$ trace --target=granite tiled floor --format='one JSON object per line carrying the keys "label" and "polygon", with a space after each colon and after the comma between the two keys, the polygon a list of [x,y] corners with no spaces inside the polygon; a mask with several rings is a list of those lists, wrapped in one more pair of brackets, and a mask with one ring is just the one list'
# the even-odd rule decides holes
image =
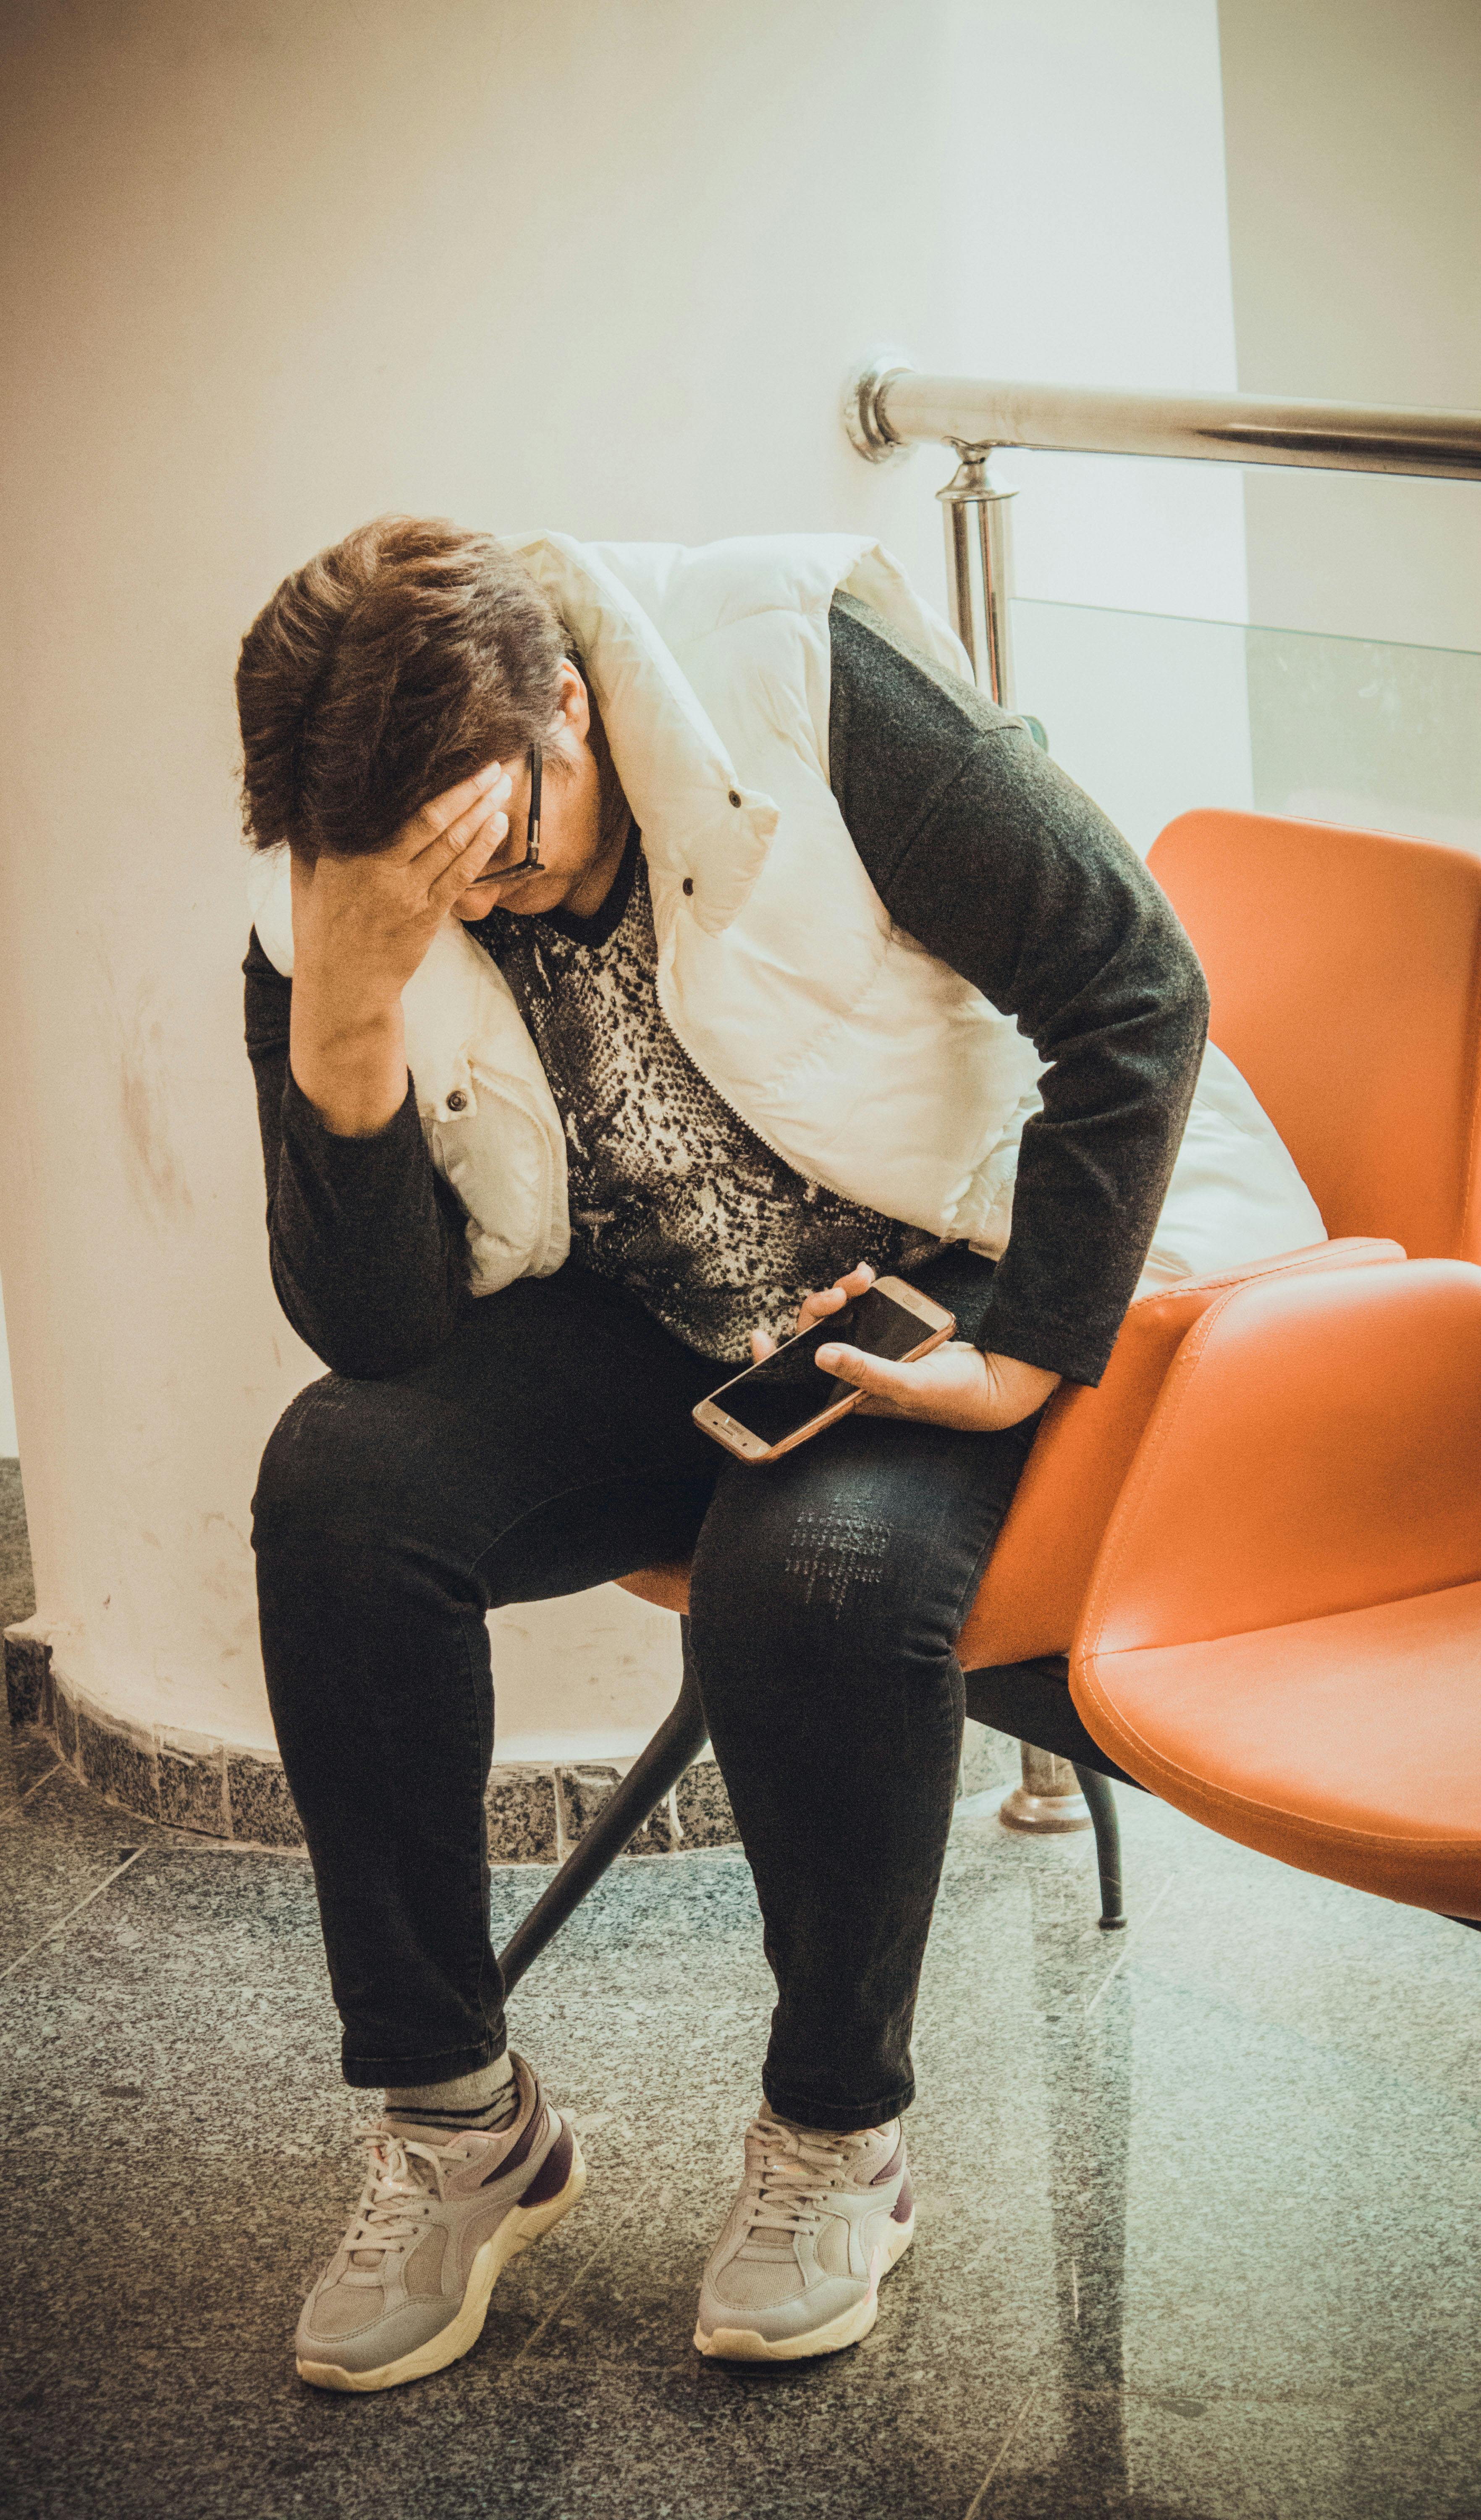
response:
{"label": "granite tiled floor", "polygon": [[[1124,1792],[1133,1933],[1098,1933],[1087,1841],[1010,1837],[981,1794],[961,1807],[922,1995],[912,2146],[921,2199],[918,2243],[890,2280],[875,2334],[835,2361],[758,2373],[700,2363],[689,2345],[698,2266],[730,2194],[770,2001],[747,1871],[729,1852],[621,1866],[518,1992],[516,2034],[579,2118],[593,2176],[583,2208],[504,2276],[480,2346],[449,2373],[379,2399],[329,2399],[297,2383],[287,2347],[299,2296],[329,2252],[356,2183],[351,2099],[337,2083],[309,1870],[300,1859],[211,1851],[104,1809],[23,1741],[0,1818],[8,2228],[0,2504],[29,2520],[298,2520],[298,2514],[492,2520],[1071,2520],[1079,2513],[1205,2520],[1456,2520],[1481,2513],[1479,2062],[1481,1936],[1279,1870]],[[547,1876],[524,1868],[494,1876],[500,1939]]]}

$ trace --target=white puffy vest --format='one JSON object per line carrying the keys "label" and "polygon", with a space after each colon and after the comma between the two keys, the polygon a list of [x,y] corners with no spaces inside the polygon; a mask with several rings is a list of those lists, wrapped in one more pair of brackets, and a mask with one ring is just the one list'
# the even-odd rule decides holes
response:
{"label": "white puffy vest", "polygon": [[[893,925],[865,871],[829,786],[830,603],[845,587],[954,672],[970,673],[964,650],[879,545],[842,534],[742,538],[705,546],[581,544],[561,534],[507,538],[557,607],[582,655],[647,858],[657,940],[659,1009],[695,1064],[750,1128],[800,1172],[863,1205],[998,1255],[1008,1242],[1018,1144],[1043,1068],[1011,1019]],[[478,1295],[560,1267],[569,1249],[563,1130],[534,1046],[497,966],[451,918],[403,994],[408,1062],[427,1146],[468,1212],[471,1285]],[[1324,1239],[1321,1218],[1269,1121],[1231,1062],[1209,1051],[1143,1287]],[[286,846],[255,858],[249,877],[253,921],[264,951],[282,973],[293,968],[290,874]]]}

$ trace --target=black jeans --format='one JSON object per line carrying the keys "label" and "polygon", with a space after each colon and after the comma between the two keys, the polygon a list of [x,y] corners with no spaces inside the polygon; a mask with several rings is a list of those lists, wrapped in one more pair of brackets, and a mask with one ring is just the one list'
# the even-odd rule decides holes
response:
{"label": "black jeans", "polygon": [[[621,1292],[570,1266],[482,1300],[471,1322],[423,1368],[380,1382],[326,1375],[297,1396],[268,1442],[253,1507],[262,1638],[274,1724],[314,1868],[347,2080],[355,2086],[439,2082],[484,2064],[505,2047],[502,1983],[490,1940],[483,1795],[494,1740],[487,1610],[569,1593],[693,1551],[692,1642],[708,1728],[756,1885],[778,1995],[763,2087],[779,2113],[839,2130],[887,2120],[913,2098],[909,2035],[952,1808],[965,1715],[954,1642],[1006,1512],[1037,1423],[981,1436],[856,1415],[773,1465],[734,1463],[693,1425],[689,1411],[726,1372],[673,1338]],[[948,1252],[918,1273],[971,1335],[990,1273],[984,1263]]]}

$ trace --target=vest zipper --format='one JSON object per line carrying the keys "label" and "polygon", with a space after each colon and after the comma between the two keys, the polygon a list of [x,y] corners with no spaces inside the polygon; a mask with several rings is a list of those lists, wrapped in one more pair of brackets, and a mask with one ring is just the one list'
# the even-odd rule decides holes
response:
{"label": "vest zipper", "polygon": [[661,977],[655,972],[654,994],[660,1016],[676,1045],[726,1109],[780,1161],[810,1186],[820,1190],[829,1187],[816,1176],[809,1173],[751,1121],[719,1086],[683,1039],[664,1005]]}

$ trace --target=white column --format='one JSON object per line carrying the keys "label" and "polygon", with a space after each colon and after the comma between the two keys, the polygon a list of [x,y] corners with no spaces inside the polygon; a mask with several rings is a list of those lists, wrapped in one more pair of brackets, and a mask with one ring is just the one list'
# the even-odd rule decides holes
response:
{"label": "white column", "polygon": [[[10,41],[0,142],[9,167],[4,672],[0,679],[0,1251],[41,1614],[61,1673],[107,1713],[251,1746],[271,1741],[254,1631],[247,1509],[262,1443],[286,1401],[318,1367],[280,1318],[267,1279],[259,1162],[237,975],[247,937],[234,794],[233,667],[241,632],[286,571],[370,515],[396,509],[603,535],[689,539],[796,525],[876,530],[940,597],[936,456],[878,473],[852,456],[835,420],[842,378],[873,339],[902,339],[928,365],[1181,385],[1218,381],[1227,281],[1214,0],[1054,0],[1039,9],[955,0],[922,15],[888,0],[755,0],[728,13],[658,0],[641,10],[371,0],[89,11],[41,0]],[[660,1617],[611,1597],[508,1622],[497,1646],[507,1738],[629,1747],[671,1693],[674,1651]],[[1073,511],[1095,533],[1052,527],[1057,482],[1040,468],[1019,507],[1026,591],[1094,593],[1105,550],[1162,550],[1164,575],[1187,541],[1187,492],[1117,470]],[[1197,526],[1227,562],[1217,515]]]}

